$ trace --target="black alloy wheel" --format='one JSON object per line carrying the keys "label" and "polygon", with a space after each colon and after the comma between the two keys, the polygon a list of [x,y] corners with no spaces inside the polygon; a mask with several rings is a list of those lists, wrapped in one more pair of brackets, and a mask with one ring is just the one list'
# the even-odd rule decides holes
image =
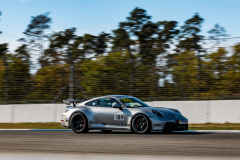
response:
{"label": "black alloy wheel", "polygon": [[70,123],[71,121],[71,126],[72,130],[76,133],[82,133],[90,131],[88,129],[88,125],[87,121],[85,117],[82,113],[75,113],[71,118]]}
{"label": "black alloy wheel", "polygon": [[132,121],[132,131],[134,131],[136,133],[142,134],[146,133],[150,133],[151,131],[151,124],[149,120],[145,115],[141,114],[140,114],[136,116],[135,116],[133,120]]}

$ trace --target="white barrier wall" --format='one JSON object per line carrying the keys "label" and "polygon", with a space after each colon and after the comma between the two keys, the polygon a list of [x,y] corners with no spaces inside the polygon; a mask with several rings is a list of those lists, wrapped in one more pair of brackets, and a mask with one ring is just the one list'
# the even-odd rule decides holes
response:
{"label": "white barrier wall", "polygon": [[31,122],[60,122],[61,120],[61,113],[65,111],[66,109],[66,105],[64,104],[25,104],[21,105],[0,105],[0,123],[12,123]]}
{"label": "white barrier wall", "polygon": [[9,123],[14,121],[10,118],[13,118],[14,116],[12,112],[14,110],[13,106],[14,107],[13,105],[0,105],[0,122],[3,123]]}
{"label": "white barrier wall", "polygon": [[[225,122],[234,123],[240,123],[240,100],[221,100],[217,101],[159,101],[145,102],[153,107],[161,107],[174,108],[179,110],[185,116],[189,119],[189,123],[227,123]],[[9,123],[32,122],[61,122],[61,113],[66,110],[66,104],[24,104],[22,105],[0,105],[0,123]]]}
{"label": "white barrier wall", "polygon": [[240,123],[240,101],[238,100],[224,100],[220,101],[211,101],[210,109],[211,113],[210,120],[212,123],[224,123],[228,122],[233,123]]}
{"label": "white barrier wall", "polygon": [[188,118],[190,124],[191,123],[205,123],[209,122],[209,101],[154,101],[152,102],[148,102],[149,105],[153,107],[159,107],[174,108],[180,111],[184,116]]}

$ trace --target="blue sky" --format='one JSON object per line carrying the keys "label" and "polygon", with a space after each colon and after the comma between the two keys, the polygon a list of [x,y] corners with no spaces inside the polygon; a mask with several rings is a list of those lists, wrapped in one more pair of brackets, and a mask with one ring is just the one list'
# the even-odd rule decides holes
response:
{"label": "blue sky", "polygon": [[194,13],[198,13],[205,19],[201,33],[207,36],[207,31],[214,26],[215,22],[226,28],[227,32],[233,37],[240,37],[240,0],[0,0],[0,10],[2,13],[0,24],[0,31],[4,32],[0,36],[0,43],[9,43],[11,51],[15,50],[21,43],[16,41],[16,40],[25,36],[22,33],[30,22],[31,16],[35,16],[43,13],[50,12],[50,17],[52,18],[51,31],[60,31],[72,27],[76,27],[79,35],[87,33],[96,35],[102,31],[109,32],[118,27],[118,23],[125,20],[125,19],[134,8],[138,7],[146,9],[148,14],[152,16],[152,21],[175,20],[179,22],[179,25],[183,25],[184,21],[192,17]]}

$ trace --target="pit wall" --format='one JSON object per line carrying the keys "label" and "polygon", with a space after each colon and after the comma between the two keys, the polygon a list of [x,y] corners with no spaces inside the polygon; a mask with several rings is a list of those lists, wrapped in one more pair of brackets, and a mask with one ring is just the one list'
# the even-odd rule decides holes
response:
{"label": "pit wall", "polygon": [[[189,119],[189,123],[227,123],[225,122],[232,123],[240,123],[240,100],[214,100],[210,101],[159,101],[145,102],[149,105],[153,107],[161,107],[174,108],[179,110],[183,115]],[[0,105],[0,123],[10,123],[33,122],[61,122],[61,113],[66,110],[66,104],[23,104],[21,105]]]}

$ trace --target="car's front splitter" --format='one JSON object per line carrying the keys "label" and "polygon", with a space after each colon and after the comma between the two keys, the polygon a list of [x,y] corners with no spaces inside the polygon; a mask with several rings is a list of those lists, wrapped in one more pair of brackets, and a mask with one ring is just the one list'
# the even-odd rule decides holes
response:
{"label": "car's front splitter", "polygon": [[177,122],[166,122],[163,130],[166,131],[175,131],[188,130],[188,124],[180,124]]}

